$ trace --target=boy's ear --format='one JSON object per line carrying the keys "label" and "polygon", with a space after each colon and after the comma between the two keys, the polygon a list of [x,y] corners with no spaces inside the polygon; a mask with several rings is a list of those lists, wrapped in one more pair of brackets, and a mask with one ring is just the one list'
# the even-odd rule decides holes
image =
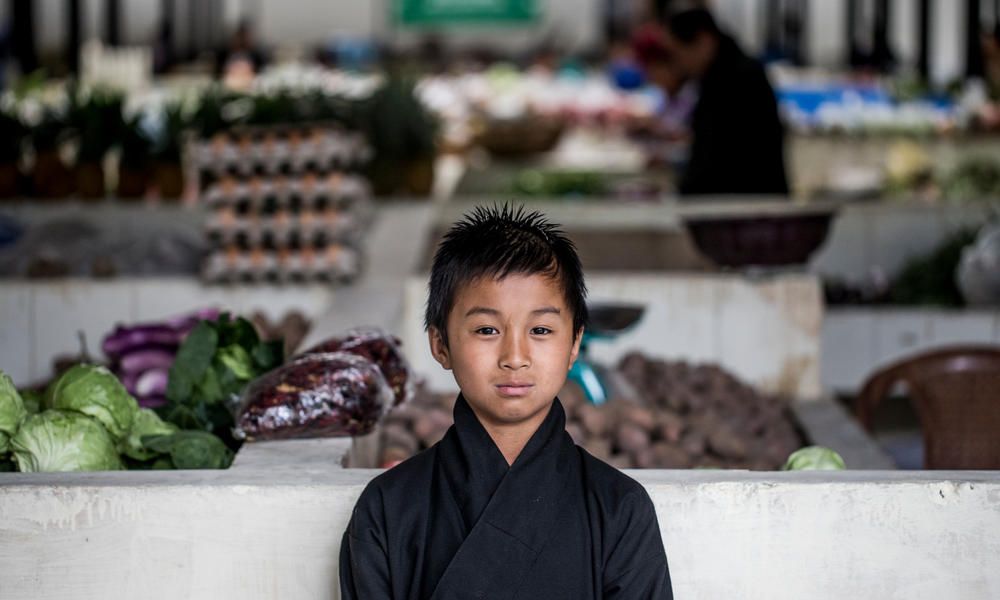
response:
{"label": "boy's ear", "polygon": [[571,369],[573,365],[576,361],[578,356],[581,344],[584,331],[584,327],[581,327],[577,332],[575,338],[573,346],[570,357],[569,368]]}
{"label": "boy's ear", "polygon": [[449,370],[451,369],[450,353],[446,343],[440,330],[435,327],[430,327],[428,330],[428,337],[431,351],[434,358],[444,369]]}

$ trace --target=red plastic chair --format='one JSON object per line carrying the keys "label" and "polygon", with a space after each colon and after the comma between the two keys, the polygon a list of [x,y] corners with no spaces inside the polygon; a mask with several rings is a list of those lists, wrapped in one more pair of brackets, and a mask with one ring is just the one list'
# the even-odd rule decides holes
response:
{"label": "red plastic chair", "polygon": [[1000,469],[1000,346],[970,346],[940,349],[916,355],[879,370],[866,381],[858,398],[856,412],[859,421],[870,433],[876,408],[897,384],[905,385],[921,423],[924,442],[924,469]]}

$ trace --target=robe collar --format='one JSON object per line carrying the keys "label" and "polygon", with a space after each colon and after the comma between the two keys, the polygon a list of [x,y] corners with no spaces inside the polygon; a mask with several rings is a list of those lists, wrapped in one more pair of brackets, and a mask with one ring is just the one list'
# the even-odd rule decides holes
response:
{"label": "robe collar", "polygon": [[[557,397],[554,401],[545,418],[512,465],[508,465],[503,455],[462,395],[458,396],[454,410],[454,424],[442,441],[441,456],[444,474],[463,518],[467,531],[471,531],[505,480],[503,505],[492,513],[509,514],[515,518],[507,526],[523,523],[524,527],[519,527],[526,538],[534,538],[526,519],[517,519],[517,511],[553,499],[562,491],[562,485],[573,445],[572,440],[565,431],[566,413]],[[508,529],[509,533],[516,534],[513,529]]]}

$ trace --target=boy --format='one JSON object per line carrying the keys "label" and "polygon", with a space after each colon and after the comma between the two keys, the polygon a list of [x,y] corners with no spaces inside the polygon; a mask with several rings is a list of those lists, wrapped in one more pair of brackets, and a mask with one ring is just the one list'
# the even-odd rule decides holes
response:
{"label": "boy", "polygon": [[577,447],[565,431],[565,413],[556,396],[576,358],[587,315],[582,267],[571,241],[538,213],[506,208],[477,209],[447,232],[434,258],[425,322],[433,355],[444,368],[452,371],[461,391],[454,408],[454,424],[439,443],[373,479],[359,498],[341,545],[340,580],[344,600],[491,599],[672,599],[667,563],[652,502],[641,485]]}

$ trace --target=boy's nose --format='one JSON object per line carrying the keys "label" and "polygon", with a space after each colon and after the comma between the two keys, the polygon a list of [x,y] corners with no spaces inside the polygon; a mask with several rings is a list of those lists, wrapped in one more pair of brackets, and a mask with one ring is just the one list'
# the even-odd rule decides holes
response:
{"label": "boy's nose", "polygon": [[501,347],[500,364],[501,368],[515,370],[530,366],[530,360],[527,342],[524,335],[514,334],[505,336]]}

